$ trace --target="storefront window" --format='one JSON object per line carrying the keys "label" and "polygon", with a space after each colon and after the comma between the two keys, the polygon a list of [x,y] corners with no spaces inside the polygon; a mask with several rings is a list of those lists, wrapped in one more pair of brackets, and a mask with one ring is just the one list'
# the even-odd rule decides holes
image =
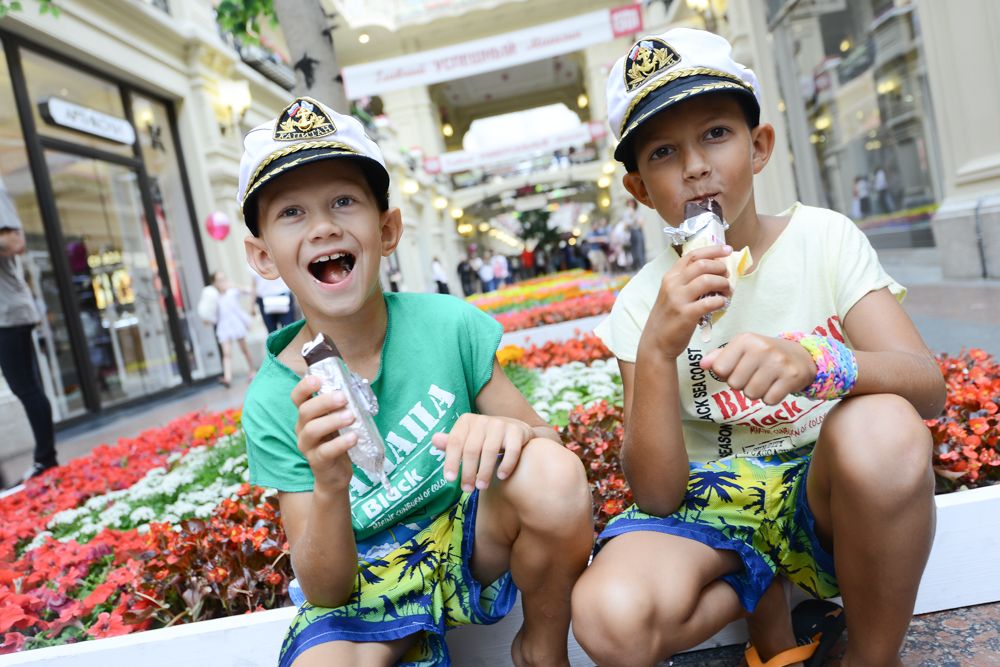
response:
{"label": "storefront window", "polygon": [[34,295],[41,318],[40,325],[34,329],[35,352],[38,359],[45,389],[51,401],[55,420],[60,421],[85,412],[83,391],[74,356],[67,323],[39,209],[32,172],[28,160],[4,53],[0,48],[0,195],[10,199],[23,227],[28,250],[21,258],[21,264],[27,281]]}
{"label": "storefront window", "polygon": [[796,68],[792,80],[801,82],[801,90],[783,90],[785,100],[803,100],[810,143],[816,154],[827,204],[853,217],[865,229],[894,226],[925,227],[939,197],[935,167],[932,118],[924,80],[916,12],[907,1],[863,0],[802,5],[780,12],[789,4],[771,0],[771,17],[782,16],[774,30],[784,32],[791,42],[795,60],[778,66]]}
{"label": "storefront window", "polygon": [[187,207],[179,159],[167,109],[164,104],[135,93],[132,97],[133,116],[151,189],[152,198],[172,291],[180,321],[184,342],[192,367],[192,376],[197,379],[220,372],[221,366],[213,330],[203,323],[194,311],[197,299],[203,284],[198,258],[198,252]]}
{"label": "storefront window", "polygon": [[[110,82],[88,74],[68,65],[26,49],[21,49],[22,63],[38,131],[41,135],[65,140],[81,145],[127,156],[133,155],[133,141],[128,141],[128,135],[121,132],[121,122],[125,117],[119,88]],[[64,103],[64,114],[54,114],[52,110],[53,100]],[[71,126],[87,130],[71,129]],[[72,119],[66,115],[76,115]]]}
{"label": "storefront window", "polygon": [[72,294],[78,303],[90,361],[95,373],[102,407],[180,384],[181,380],[161,295],[149,227],[145,223],[137,174],[131,169],[104,161],[47,149],[45,155],[64,237],[66,253],[72,277]]}

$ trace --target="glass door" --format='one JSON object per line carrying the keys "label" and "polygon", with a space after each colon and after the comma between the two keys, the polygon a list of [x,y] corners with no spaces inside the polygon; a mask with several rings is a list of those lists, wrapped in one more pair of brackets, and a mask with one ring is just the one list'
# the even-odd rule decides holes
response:
{"label": "glass door", "polygon": [[70,271],[72,296],[78,304],[89,357],[94,373],[101,404],[105,407],[180,384],[182,380],[168,322],[165,299],[148,224],[144,216],[137,172],[132,168],[106,161],[55,150],[45,150],[44,155],[49,172]]}

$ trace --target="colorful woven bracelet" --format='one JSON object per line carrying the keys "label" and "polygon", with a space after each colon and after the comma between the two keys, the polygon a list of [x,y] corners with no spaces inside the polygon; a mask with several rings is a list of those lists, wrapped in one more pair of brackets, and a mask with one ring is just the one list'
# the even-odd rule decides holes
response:
{"label": "colorful woven bracelet", "polygon": [[779,338],[797,342],[809,352],[817,368],[817,373],[813,382],[805,389],[794,394],[813,400],[833,400],[848,394],[855,385],[858,375],[858,365],[854,354],[847,346],[833,338],[816,335],[809,335],[799,332],[785,332],[778,335]]}

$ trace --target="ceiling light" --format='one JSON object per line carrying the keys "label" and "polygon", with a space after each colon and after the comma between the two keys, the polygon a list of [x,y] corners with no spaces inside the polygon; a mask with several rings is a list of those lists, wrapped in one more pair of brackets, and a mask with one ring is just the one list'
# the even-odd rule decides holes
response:
{"label": "ceiling light", "polygon": [[463,217],[464,213],[463,209],[458,207],[451,208],[450,214],[453,219],[459,219]]}
{"label": "ceiling light", "polygon": [[451,124],[446,122],[442,127],[442,134],[446,137],[452,137],[454,134],[454,129]]}
{"label": "ceiling light", "polygon": [[580,109],[584,109],[588,106],[589,102],[588,96],[584,93],[580,93],[577,99],[577,104]]}
{"label": "ceiling light", "polygon": [[437,210],[441,211],[448,208],[449,203],[446,197],[439,195],[433,199],[433,207]]}
{"label": "ceiling light", "polygon": [[609,177],[605,175],[598,179],[597,184],[599,188],[606,188],[610,185],[611,181]]}
{"label": "ceiling light", "polygon": [[361,33],[358,38],[358,41],[362,44],[367,44],[370,40],[370,36],[366,33]]}
{"label": "ceiling light", "polygon": [[420,187],[419,183],[415,180],[411,179],[405,179],[401,187],[404,194],[411,195],[415,194],[419,191]]}

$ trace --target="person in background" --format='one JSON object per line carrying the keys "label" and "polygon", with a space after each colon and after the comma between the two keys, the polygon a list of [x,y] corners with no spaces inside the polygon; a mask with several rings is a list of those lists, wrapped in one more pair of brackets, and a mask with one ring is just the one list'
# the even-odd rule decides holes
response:
{"label": "person in background", "polygon": [[484,256],[480,261],[480,265],[478,269],[478,273],[482,287],[482,292],[484,293],[493,291],[496,287],[496,281],[490,251],[486,251]]}
{"label": "person in background", "polygon": [[878,212],[883,214],[891,212],[895,210],[896,206],[890,190],[887,174],[885,168],[880,165],[876,169],[873,182],[878,208]]}
{"label": "person in background", "polygon": [[510,273],[509,268],[509,264],[506,256],[501,253],[496,253],[491,260],[494,276],[495,284],[495,288],[501,287],[509,282]]}
{"label": "person in background", "polygon": [[39,316],[30,290],[24,280],[18,256],[26,251],[26,242],[20,221],[0,182],[0,369],[12,392],[22,403],[34,437],[33,464],[22,477],[26,480],[58,465],[55,444],[51,405],[45,393],[32,339],[32,330],[39,322]]}
{"label": "person in background", "polygon": [[525,247],[521,254],[522,279],[530,279],[536,275],[535,257],[534,252]]}
{"label": "person in background", "polygon": [[626,209],[624,213],[623,218],[626,224],[630,239],[629,243],[632,260],[632,270],[638,270],[646,264],[645,243],[644,233],[642,227],[642,221],[637,206],[637,201],[634,199],[628,199],[626,203]]}
{"label": "person in background", "polygon": [[294,298],[287,286],[280,277],[273,280],[265,279],[248,267],[249,272],[252,278],[252,288],[251,295],[259,310],[266,328],[269,334],[282,327],[290,324],[296,320],[296,312]]}
{"label": "person in background", "polygon": [[468,296],[474,293],[474,272],[472,269],[468,258],[463,258],[459,263],[457,267],[457,272],[459,276],[464,296]]}
{"label": "person in background", "polygon": [[609,240],[606,231],[606,221],[602,219],[597,222],[591,230],[587,232],[585,238],[587,246],[587,258],[590,264],[592,270],[598,273],[608,273],[608,261],[606,252],[606,248]]}
{"label": "person in background", "polygon": [[872,211],[870,192],[870,185],[867,176],[863,174],[856,177],[854,182],[853,193],[854,199],[858,202],[857,206],[857,210],[859,214],[855,219],[864,218],[870,215]]}
{"label": "person in background", "polygon": [[534,250],[535,275],[537,276],[546,274],[550,272],[549,262],[549,258],[548,254],[541,244],[538,244]]}
{"label": "person in background", "polygon": [[441,294],[450,294],[450,290],[448,286],[447,277],[439,258],[435,256],[432,260],[432,276],[436,284],[437,292]]}
{"label": "person in background", "polygon": [[216,271],[212,276],[212,282],[203,289],[203,295],[210,290],[216,290],[214,321],[202,314],[207,324],[214,324],[216,336],[222,351],[223,375],[219,382],[229,388],[232,378],[232,345],[234,341],[238,344],[250,370],[250,380],[257,370],[249,350],[246,339],[250,317],[239,300],[243,294],[249,294],[250,290],[232,285],[223,271]]}
{"label": "person in background", "polygon": [[609,244],[610,248],[609,257],[609,262],[612,273],[618,273],[627,270],[631,263],[630,249],[629,245],[630,239],[630,233],[624,219],[617,222],[611,230],[609,237]]}

